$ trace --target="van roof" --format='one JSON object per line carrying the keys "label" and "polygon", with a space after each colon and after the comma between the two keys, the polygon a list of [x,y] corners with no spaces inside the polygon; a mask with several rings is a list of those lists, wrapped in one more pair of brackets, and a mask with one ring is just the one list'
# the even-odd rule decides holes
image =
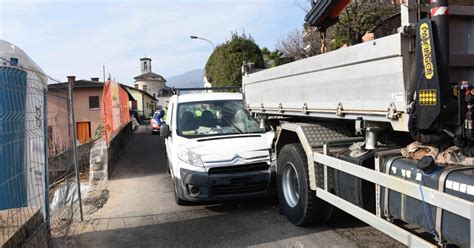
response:
{"label": "van roof", "polygon": [[[182,94],[178,96],[178,103],[187,102],[207,101],[218,100],[242,100],[243,98],[242,94],[240,93],[185,93],[187,94]],[[175,95],[171,98],[176,98],[177,96]]]}

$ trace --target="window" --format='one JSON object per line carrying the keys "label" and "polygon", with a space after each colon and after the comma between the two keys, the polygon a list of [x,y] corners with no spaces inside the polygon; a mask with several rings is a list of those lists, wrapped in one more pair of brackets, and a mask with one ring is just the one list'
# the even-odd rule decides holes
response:
{"label": "window", "polygon": [[144,62],[144,71],[147,71],[148,70],[148,66],[147,62]]}
{"label": "window", "polygon": [[138,89],[139,89],[139,85],[137,84],[135,84],[135,88]]}
{"label": "window", "polygon": [[89,96],[89,108],[92,109],[99,109],[99,96]]}
{"label": "window", "polygon": [[10,58],[10,65],[13,66],[17,66],[18,64],[18,58]]}
{"label": "window", "polygon": [[246,110],[242,101],[240,100],[216,100],[214,101],[193,102],[185,103],[180,103],[177,108],[177,131],[178,135],[188,137],[199,137],[236,134],[261,133],[265,132],[265,128],[260,128],[260,123],[251,116]]}
{"label": "window", "polygon": [[153,97],[156,98],[156,93],[153,93]]}
{"label": "window", "polygon": [[147,85],[143,85],[142,87],[144,91],[147,91]]}

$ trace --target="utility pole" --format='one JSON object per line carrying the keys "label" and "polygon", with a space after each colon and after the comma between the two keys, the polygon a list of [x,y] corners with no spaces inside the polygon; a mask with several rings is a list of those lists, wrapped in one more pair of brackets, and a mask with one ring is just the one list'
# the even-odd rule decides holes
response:
{"label": "utility pole", "polygon": [[73,160],[75,168],[76,179],[77,187],[78,198],[80,211],[80,218],[82,222],[83,220],[83,216],[82,201],[80,185],[80,170],[78,162],[77,147],[77,140],[76,127],[74,117],[73,95],[73,90],[74,84],[73,80],[68,80],[68,84],[69,116],[69,120],[72,126],[73,146],[72,148],[73,152]]}

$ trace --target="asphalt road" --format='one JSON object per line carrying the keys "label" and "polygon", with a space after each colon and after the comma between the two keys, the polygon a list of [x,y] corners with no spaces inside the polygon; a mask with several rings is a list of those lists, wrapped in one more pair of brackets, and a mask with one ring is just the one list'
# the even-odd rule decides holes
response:
{"label": "asphalt road", "polygon": [[73,237],[71,246],[82,247],[234,247],[251,246],[276,247],[401,247],[401,244],[350,216],[339,212],[325,225],[302,228],[292,225],[280,214],[277,199],[268,199],[252,200],[209,205],[187,206],[177,206],[174,201],[171,178],[167,172],[165,161],[165,151],[163,140],[157,135],[151,135],[146,126],[141,126],[129,144],[109,182],[110,197],[104,207],[88,218],[89,220],[82,232]]}

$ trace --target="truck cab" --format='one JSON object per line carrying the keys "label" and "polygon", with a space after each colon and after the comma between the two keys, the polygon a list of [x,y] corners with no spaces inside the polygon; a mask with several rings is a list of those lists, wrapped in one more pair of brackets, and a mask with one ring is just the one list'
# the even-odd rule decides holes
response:
{"label": "truck cab", "polygon": [[188,202],[218,201],[229,199],[254,197],[272,194],[272,177],[274,170],[271,161],[271,147],[274,137],[274,132],[267,129],[251,116],[244,107],[242,93],[191,93],[171,96],[169,104],[166,123],[161,126],[160,133],[165,140],[169,168],[174,185],[175,199],[178,204],[184,204]]}

